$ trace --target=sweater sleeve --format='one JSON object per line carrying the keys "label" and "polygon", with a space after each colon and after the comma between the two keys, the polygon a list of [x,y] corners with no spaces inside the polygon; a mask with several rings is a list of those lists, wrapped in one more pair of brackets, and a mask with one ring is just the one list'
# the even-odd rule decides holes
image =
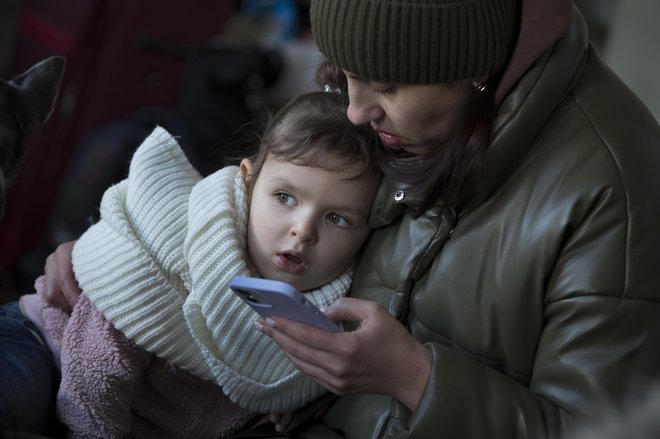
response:
{"label": "sweater sleeve", "polygon": [[136,383],[149,363],[151,355],[127,339],[110,324],[103,317],[83,294],[74,309],[62,339],[62,380],[57,399],[57,408],[58,416],[68,429],[71,437],[89,438],[93,437],[106,438],[124,437],[129,431],[131,420],[131,403],[137,388]]}

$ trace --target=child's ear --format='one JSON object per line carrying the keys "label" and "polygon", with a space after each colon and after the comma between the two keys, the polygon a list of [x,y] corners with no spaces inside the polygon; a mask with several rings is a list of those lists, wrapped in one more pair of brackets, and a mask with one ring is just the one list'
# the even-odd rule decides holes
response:
{"label": "child's ear", "polygon": [[246,186],[248,189],[251,188],[251,184],[254,178],[253,173],[254,175],[254,165],[250,159],[244,158],[246,159],[241,160],[240,165],[240,171],[243,178]]}
{"label": "child's ear", "polygon": [[24,119],[30,126],[35,125],[46,121],[53,110],[64,72],[66,58],[59,56],[54,56],[38,62],[27,71],[11,81],[16,87],[18,91],[21,104],[24,114]]}

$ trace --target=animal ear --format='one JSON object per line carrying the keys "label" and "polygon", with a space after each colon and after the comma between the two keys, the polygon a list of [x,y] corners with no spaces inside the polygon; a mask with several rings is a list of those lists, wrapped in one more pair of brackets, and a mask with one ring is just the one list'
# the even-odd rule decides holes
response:
{"label": "animal ear", "polygon": [[23,116],[29,126],[32,126],[46,121],[53,110],[64,72],[66,60],[63,56],[53,56],[39,62],[22,74],[14,78],[11,82],[15,85],[18,92],[18,98],[21,103],[20,107],[24,113]]}

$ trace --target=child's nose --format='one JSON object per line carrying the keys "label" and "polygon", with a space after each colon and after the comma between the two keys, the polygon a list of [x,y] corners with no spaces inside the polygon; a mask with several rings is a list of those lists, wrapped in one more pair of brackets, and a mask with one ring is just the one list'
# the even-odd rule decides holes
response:
{"label": "child's nose", "polygon": [[317,234],[316,227],[314,219],[306,215],[302,215],[293,225],[291,229],[291,234],[296,237],[301,241],[305,242],[312,243],[316,242],[317,238]]}

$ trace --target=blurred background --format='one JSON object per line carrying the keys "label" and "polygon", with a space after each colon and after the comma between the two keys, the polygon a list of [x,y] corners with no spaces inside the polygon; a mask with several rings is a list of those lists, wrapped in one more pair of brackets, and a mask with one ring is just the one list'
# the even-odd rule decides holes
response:
{"label": "blurred background", "polygon": [[[310,34],[307,0],[5,0],[0,0],[0,77],[9,79],[49,55],[67,56],[67,67],[56,107],[48,122],[34,129],[17,179],[8,187],[6,211],[0,223],[0,304],[31,290],[34,278],[42,273],[45,259],[60,242],[76,239],[94,219],[104,189],[124,178],[132,152],[157,123],[176,135],[194,166],[204,175],[248,153],[254,142],[255,125],[295,94],[315,89],[314,72],[320,58]],[[592,42],[603,58],[644,101],[656,118],[660,121],[660,32],[656,24],[660,16],[660,0],[575,0],[588,23]]]}

